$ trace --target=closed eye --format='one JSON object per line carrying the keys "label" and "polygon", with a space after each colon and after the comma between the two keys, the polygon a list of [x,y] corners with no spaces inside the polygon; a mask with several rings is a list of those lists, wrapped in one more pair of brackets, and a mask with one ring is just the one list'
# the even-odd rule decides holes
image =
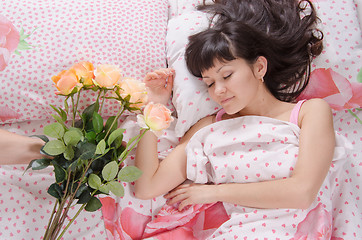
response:
{"label": "closed eye", "polygon": [[213,82],[209,84],[207,84],[208,89],[209,88],[212,87],[214,84],[214,82]]}
{"label": "closed eye", "polygon": [[232,73],[230,73],[230,74],[222,78],[225,79],[229,79],[227,78],[231,77]]}

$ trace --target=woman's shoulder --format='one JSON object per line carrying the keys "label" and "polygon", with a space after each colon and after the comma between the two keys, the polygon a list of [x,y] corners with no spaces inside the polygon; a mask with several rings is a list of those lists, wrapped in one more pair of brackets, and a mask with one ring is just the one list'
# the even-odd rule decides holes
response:
{"label": "woman's shoulder", "polygon": [[300,110],[300,114],[299,119],[300,126],[306,121],[324,120],[329,122],[332,121],[332,113],[331,109],[329,105],[325,100],[317,98],[313,98],[315,99],[306,100],[303,104]]}
{"label": "woman's shoulder", "polygon": [[188,131],[182,139],[183,141],[188,142],[195,133],[201,129],[215,122],[215,115],[210,115],[203,118],[193,125]]}
{"label": "woman's shoulder", "polygon": [[303,110],[304,112],[308,112],[325,111],[331,111],[331,109],[328,103],[323,99],[318,98],[315,98],[307,100],[303,103],[303,108],[300,110]]}

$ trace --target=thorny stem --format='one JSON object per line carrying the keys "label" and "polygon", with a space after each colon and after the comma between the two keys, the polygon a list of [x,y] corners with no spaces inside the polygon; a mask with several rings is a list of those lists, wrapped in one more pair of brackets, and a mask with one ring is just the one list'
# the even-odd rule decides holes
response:
{"label": "thorny stem", "polygon": [[105,139],[107,138],[110,133],[111,130],[114,125],[118,120],[121,115],[122,115],[125,110],[124,106],[125,104],[123,101],[121,107],[119,110],[116,116],[108,130],[104,138]]}
{"label": "thorny stem", "polygon": [[[65,233],[66,231],[79,215],[85,207],[87,203],[84,203],[78,210],[76,214],[74,216],[69,222],[58,237],[57,240],[60,240]],[[93,195],[97,192],[95,191],[91,194],[91,196],[95,196]]]}
{"label": "thorny stem", "polygon": [[86,203],[84,203],[79,209],[72,219],[69,222],[60,234],[57,239],[58,240],[60,240],[65,233],[66,231],[75,220],[79,215],[85,207],[86,205]]}
{"label": "thorny stem", "polygon": [[104,90],[100,90],[104,92],[103,95],[102,102],[99,110],[99,114],[101,114],[105,100],[105,96],[107,91],[105,88]]}
{"label": "thorny stem", "polygon": [[47,237],[49,234],[50,229],[53,218],[56,211],[56,209],[58,205],[59,201],[58,203],[58,199],[55,204],[50,217],[48,223],[46,231],[44,235],[44,239],[47,239]]}
{"label": "thorny stem", "polygon": [[129,153],[136,147],[138,143],[144,135],[149,129],[145,129],[139,136],[136,141],[135,141],[131,147],[131,148],[126,149],[121,155],[120,158],[121,159],[119,163],[119,167],[125,158],[126,159]]}
{"label": "thorny stem", "polygon": [[[47,230],[45,236],[44,235],[44,240],[55,239],[58,234],[59,233],[64,222],[67,216],[69,210],[75,197],[75,195],[79,188],[84,178],[87,171],[91,165],[94,160],[91,160],[87,166],[81,177],[77,187],[74,192],[70,193],[72,194],[67,194],[70,178],[70,172],[71,170],[69,168],[68,176],[65,193],[59,204],[58,211],[56,211],[56,216],[51,220],[50,221],[48,225],[49,230]],[[75,217],[73,217],[72,222],[76,219],[75,218],[81,213],[77,213]],[[68,205],[64,208],[65,204],[66,204],[68,198]],[[61,234],[62,235],[64,235],[65,231],[63,230]],[[84,208],[86,204],[85,203],[82,209]],[[60,239],[59,236],[57,239]],[[50,227],[49,229],[49,225],[51,225]],[[67,228],[70,226],[66,227]]]}
{"label": "thorny stem", "polygon": [[[80,89],[77,95],[76,105],[74,107],[74,102],[73,105],[73,121],[72,125],[74,128],[75,122],[75,120],[78,107],[79,104],[80,94],[82,90],[83,89]],[[73,96],[72,98],[72,103],[73,101]]]}

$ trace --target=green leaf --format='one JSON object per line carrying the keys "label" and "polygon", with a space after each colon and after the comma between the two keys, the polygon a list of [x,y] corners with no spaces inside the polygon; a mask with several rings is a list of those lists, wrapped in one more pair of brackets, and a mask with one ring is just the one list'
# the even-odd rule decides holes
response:
{"label": "green leaf", "polygon": [[29,169],[30,168],[32,168],[32,170],[40,170],[45,168],[49,166],[51,161],[51,159],[44,158],[42,159],[35,159],[31,161],[25,171]]}
{"label": "green leaf", "polygon": [[65,131],[64,137],[64,141],[66,145],[70,145],[74,146],[81,140],[83,136],[81,131],[74,128],[66,132]]}
{"label": "green leaf", "polygon": [[90,142],[94,142],[96,137],[96,133],[93,131],[89,131],[91,132],[87,132],[85,135],[86,139]]}
{"label": "green leaf", "polygon": [[52,196],[60,200],[62,198],[63,194],[61,187],[58,184],[54,183],[52,184],[51,184],[47,192]]}
{"label": "green leaf", "polygon": [[123,197],[124,195],[124,188],[122,184],[120,182],[116,181],[111,181],[113,182],[110,182],[106,185],[109,185],[109,188],[111,192],[115,195],[119,197]]}
{"label": "green leaf", "polygon": [[142,171],[136,167],[134,166],[128,166],[121,169],[118,174],[118,180],[120,180],[124,182],[132,182],[136,180],[142,175]]}
{"label": "green leaf", "polygon": [[100,142],[101,140],[105,139],[106,133],[107,132],[102,131],[104,132],[102,132],[98,134],[97,134],[96,138],[96,142]]}
{"label": "green leaf", "polygon": [[362,67],[357,75],[357,82],[362,83]]}
{"label": "green leaf", "polygon": [[84,110],[82,114],[84,114],[84,115],[86,119],[86,121],[87,121],[92,118],[94,112],[98,112],[99,108],[99,103],[97,100],[96,102],[90,105]]}
{"label": "green leaf", "polygon": [[66,149],[66,147],[62,141],[58,140],[54,140],[47,142],[44,147],[43,150],[44,151],[48,154],[52,156],[55,156],[64,153],[64,152]]}
{"label": "green leaf", "polygon": [[106,143],[104,139],[102,139],[97,145],[96,149],[95,154],[101,154],[99,155],[105,154],[106,147]]}
{"label": "green leaf", "polygon": [[62,122],[65,122],[67,119],[67,113],[61,108],[57,108],[56,106],[52,105],[50,105],[59,115],[61,118]]}
{"label": "green leaf", "polygon": [[53,162],[55,176],[56,182],[59,183],[63,182],[66,178],[67,174],[66,170],[57,164],[53,161],[52,164]]}
{"label": "green leaf", "polygon": [[72,172],[74,172],[77,168],[77,167],[81,165],[81,162],[79,157],[78,159],[72,162],[69,167]]}
{"label": "green leaf", "polygon": [[119,169],[118,165],[116,161],[112,161],[105,165],[105,166],[102,171],[102,177],[107,181],[112,181],[117,175]]}
{"label": "green leaf", "polygon": [[81,194],[87,190],[88,188],[89,187],[85,184],[83,182],[79,187],[75,195],[75,198],[79,198]]}
{"label": "green leaf", "polygon": [[103,120],[101,116],[96,112],[94,112],[93,115],[92,122],[94,131],[98,134],[99,133],[103,130]]}
{"label": "green leaf", "polygon": [[90,174],[89,178],[88,179],[88,183],[91,188],[95,189],[99,189],[99,188],[101,185],[101,181],[100,177],[95,174]]}
{"label": "green leaf", "polygon": [[47,136],[43,135],[32,135],[29,137],[35,137],[39,138],[45,142],[45,143],[49,141],[49,138]]}
{"label": "green leaf", "polygon": [[24,41],[19,41],[17,48],[17,50],[28,50],[32,49],[31,45],[27,43],[27,42],[23,40]]}
{"label": "green leaf", "polygon": [[66,126],[61,118],[62,117],[57,116],[59,115],[52,114],[51,115],[58,123],[62,124],[63,127],[67,127]]}
{"label": "green leaf", "polygon": [[95,197],[91,197],[91,198],[88,202],[85,208],[86,211],[92,212],[97,210],[101,208],[102,206],[102,204],[99,199]]}
{"label": "green leaf", "polygon": [[92,196],[91,197],[91,193],[89,189],[88,188],[84,190],[80,195],[78,199],[80,199],[77,202],[77,204],[81,204],[88,203]]}
{"label": "green leaf", "polygon": [[69,108],[68,101],[67,101],[69,97],[68,95],[64,101],[64,106],[66,114],[69,110]]}
{"label": "green leaf", "polygon": [[[110,133],[117,129],[118,128],[118,124],[116,120],[115,122],[116,116],[112,116],[108,118],[105,125],[105,131],[107,132],[109,131]],[[112,123],[114,122],[114,124]],[[113,124],[113,127],[112,125]]]}
{"label": "green leaf", "polygon": [[122,136],[115,139],[114,143],[115,149],[117,149],[121,147],[123,142],[123,134]]}
{"label": "green leaf", "polygon": [[70,160],[68,161],[73,160],[74,156],[74,151],[72,146],[70,145],[68,145],[67,147],[66,145],[66,149],[63,154],[65,159]]}
{"label": "green leaf", "polygon": [[65,131],[63,126],[60,123],[56,122],[57,123],[53,123],[44,127],[44,134],[51,137],[55,138],[60,139],[63,137]]}
{"label": "green leaf", "polygon": [[87,160],[91,159],[94,155],[96,150],[96,145],[89,142],[80,142],[77,146],[77,151],[76,156],[80,156],[78,157],[82,160]]}
{"label": "green leaf", "polygon": [[125,130],[125,129],[118,128],[109,135],[107,142],[109,146],[113,143],[115,139],[122,136],[123,139],[123,134]]}
{"label": "green leaf", "polygon": [[100,186],[99,191],[100,191],[106,194],[109,194],[110,188],[108,184],[104,184]]}

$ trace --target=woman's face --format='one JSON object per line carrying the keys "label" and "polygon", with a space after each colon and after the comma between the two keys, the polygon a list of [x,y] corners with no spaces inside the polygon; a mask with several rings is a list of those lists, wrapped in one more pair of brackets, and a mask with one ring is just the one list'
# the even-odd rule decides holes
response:
{"label": "woman's face", "polygon": [[262,84],[261,79],[257,79],[253,71],[253,66],[251,66],[243,59],[237,59],[226,62],[215,61],[214,67],[204,71],[202,74],[203,80],[207,85],[209,94],[212,99],[223,107],[227,114],[231,115],[239,112],[249,106],[256,97],[260,87]]}

